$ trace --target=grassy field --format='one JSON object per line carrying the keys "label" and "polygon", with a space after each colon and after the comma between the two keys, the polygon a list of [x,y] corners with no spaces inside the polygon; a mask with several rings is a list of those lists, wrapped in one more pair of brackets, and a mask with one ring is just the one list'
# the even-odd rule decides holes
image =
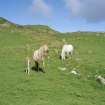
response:
{"label": "grassy field", "polygon": [[[38,25],[39,28],[34,27],[32,28],[28,28],[32,26],[25,27],[27,28],[17,27],[0,27],[0,105],[105,105],[105,87],[98,83],[95,79],[95,75],[100,75],[105,76],[105,33],[78,32],[72,33],[68,33],[62,34],[49,29],[48,27],[44,28],[43,27],[45,26],[43,26]],[[27,55],[31,57],[34,49],[36,49],[45,43],[49,45],[50,50],[49,54],[50,58],[45,60],[46,65],[45,69],[46,73],[31,71],[30,75],[25,74],[25,58]],[[73,44],[75,48],[75,52],[72,59],[68,59],[64,62],[61,61],[58,56],[58,53],[61,49],[62,44],[63,46],[63,41],[64,39],[69,43]],[[69,72],[75,68],[80,71],[81,76],[79,77],[75,76]],[[30,49],[28,52],[26,49],[26,45],[28,44],[30,45]],[[61,71],[59,68],[61,67],[65,67],[66,69],[65,71]],[[30,66],[33,67],[34,63]],[[42,30],[43,29],[43,31],[39,31]]]}

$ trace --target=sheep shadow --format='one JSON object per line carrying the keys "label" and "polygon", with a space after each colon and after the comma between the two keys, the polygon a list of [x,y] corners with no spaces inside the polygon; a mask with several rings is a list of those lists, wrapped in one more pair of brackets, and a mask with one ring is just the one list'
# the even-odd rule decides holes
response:
{"label": "sheep shadow", "polygon": [[42,69],[44,68],[39,67],[39,71],[38,68],[36,66],[32,66],[31,69],[32,70],[36,72],[41,72],[45,73],[46,72]]}

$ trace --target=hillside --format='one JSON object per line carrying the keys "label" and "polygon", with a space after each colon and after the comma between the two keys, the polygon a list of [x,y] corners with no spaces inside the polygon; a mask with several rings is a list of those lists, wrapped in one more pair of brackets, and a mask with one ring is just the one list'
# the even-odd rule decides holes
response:
{"label": "hillside", "polygon": [[23,32],[27,31],[31,33],[34,32],[40,34],[38,33],[43,33],[54,34],[58,33],[58,32],[54,30],[47,26],[43,25],[22,25],[16,24],[7,20],[7,19],[0,17],[0,27],[3,28],[7,28],[12,30],[13,31]]}
{"label": "hillside", "polygon": [[10,22],[4,18],[0,17],[0,24],[8,23],[13,24]]}
{"label": "hillside", "polygon": [[[28,25],[24,26],[12,24],[6,20],[0,20],[1,25],[0,24],[0,105],[105,105],[105,87],[96,81],[95,76],[97,75],[101,75],[105,78],[105,33],[99,32],[84,32],[64,33],[56,32],[47,26],[39,25]],[[25,73],[26,66],[25,63],[26,56],[32,57],[33,50],[35,50],[45,43],[47,43],[50,49],[49,54],[50,59],[46,58],[45,61],[45,69],[46,73],[38,72],[31,70],[30,76]],[[68,43],[74,44],[75,51],[73,57],[65,60],[64,62],[59,59],[59,52],[61,51],[61,47],[64,43],[64,39]],[[80,72],[80,76],[76,76],[70,73],[75,69]],[[28,51],[26,47],[27,43],[30,47]],[[3,25],[9,23],[8,27],[2,26]],[[32,67],[35,65],[33,61],[30,66]],[[64,71],[58,68],[66,68],[66,70]]]}

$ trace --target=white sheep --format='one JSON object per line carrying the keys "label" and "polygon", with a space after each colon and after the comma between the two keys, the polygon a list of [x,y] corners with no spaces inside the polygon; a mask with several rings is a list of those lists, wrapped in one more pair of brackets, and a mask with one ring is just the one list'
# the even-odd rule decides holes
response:
{"label": "white sheep", "polygon": [[66,60],[64,59],[69,56],[71,54],[72,57],[74,49],[73,45],[69,44],[64,44],[66,45],[63,45],[61,53],[61,55],[60,55],[62,60]]}
{"label": "white sheep", "polygon": [[47,55],[49,50],[47,45],[43,45],[43,46],[38,49],[39,50],[34,51],[33,58],[34,61],[37,67],[37,68],[39,72],[39,64],[42,64],[44,68],[44,59]]}

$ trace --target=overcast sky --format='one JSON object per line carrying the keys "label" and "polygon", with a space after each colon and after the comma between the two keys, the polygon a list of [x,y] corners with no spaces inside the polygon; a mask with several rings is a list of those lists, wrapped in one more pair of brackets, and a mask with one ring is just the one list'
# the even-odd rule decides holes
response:
{"label": "overcast sky", "polygon": [[59,31],[63,32],[82,31],[105,31],[105,0],[0,0],[0,17],[3,17],[9,19],[9,20],[18,24],[38,24],[47,25]]}

